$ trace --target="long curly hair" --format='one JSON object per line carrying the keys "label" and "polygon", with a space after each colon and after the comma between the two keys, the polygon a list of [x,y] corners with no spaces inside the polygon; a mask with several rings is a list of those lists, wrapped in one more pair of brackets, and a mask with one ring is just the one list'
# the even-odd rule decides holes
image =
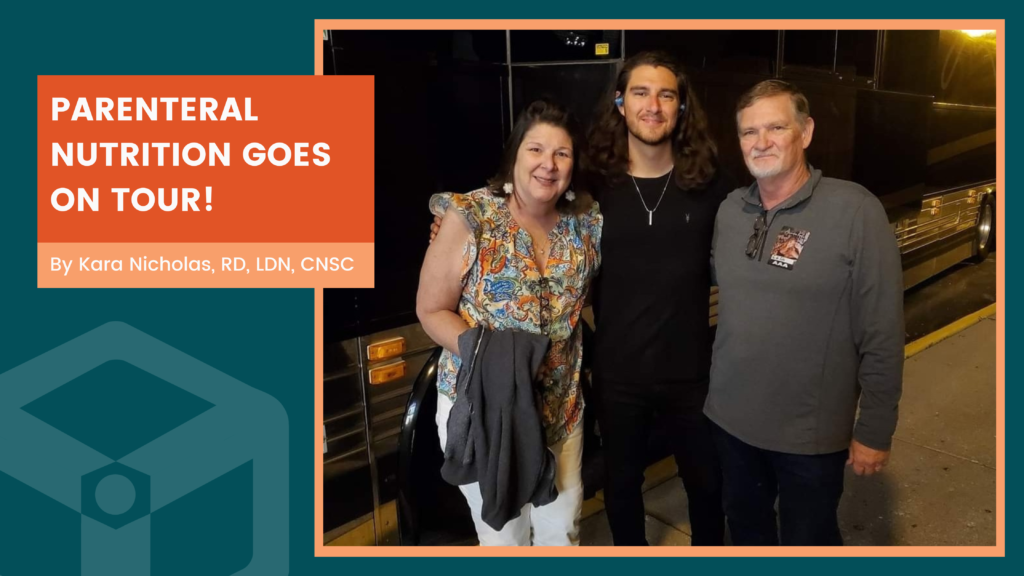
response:
{"label": "long curly hair", "polygon": [[684,190],[702,187],[715,176],[717,161],[717,149],[708,132],[706,117],[681,65],[666,53],[653,51],[636,54],[625,62],[613,87],[602,101],[597,111],[597,118],[590,131],[589,140],[588,170],[611,184],[619,183],[628,174],[629,164],[627,123],[614,102],[615,92],[625,95],[632,71],[641,66],[664,67],[671,71],[677,79],[678,91],[687,106],[678,119],[670,139],[674,157],[674,175],[677,185]]}

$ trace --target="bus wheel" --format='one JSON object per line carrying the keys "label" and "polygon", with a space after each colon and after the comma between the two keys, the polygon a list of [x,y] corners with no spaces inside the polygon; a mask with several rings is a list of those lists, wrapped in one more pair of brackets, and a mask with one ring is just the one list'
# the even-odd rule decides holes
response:
{"label": "bus wheel", "polygon": [[971,258],[971,261],[977,263],[983,262],[994,248],[996,227],[994,198],[990,195],[985,198],[979,211],[979,217],[975,232],[974,248],[975,256]]}

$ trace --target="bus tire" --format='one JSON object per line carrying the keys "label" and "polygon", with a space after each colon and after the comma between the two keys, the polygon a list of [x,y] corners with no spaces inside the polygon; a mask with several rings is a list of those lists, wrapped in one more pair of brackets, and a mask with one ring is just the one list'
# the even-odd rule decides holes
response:
{"label": "bus tire", "polygon": [[974,249],[975,254],[969,261],[977,263],[983,262],[995,248],[996,228],[996,217],[994,196],[988,194],[983,201],[979,210],[978,222],[975,228]]}

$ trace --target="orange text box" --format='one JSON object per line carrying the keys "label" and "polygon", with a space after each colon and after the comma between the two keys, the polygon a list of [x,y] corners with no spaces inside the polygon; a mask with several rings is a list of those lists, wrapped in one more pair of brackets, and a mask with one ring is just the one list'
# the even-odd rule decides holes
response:
{"label": "orange text box", "polygon": [[39,243],[37,263],[38,288],[299,288],[317,286],[348,288],[372,288],[374,284],[374,245],[369,243]]}
{"label": "orange text box", "polygon": [[[38,242],[160,243],[167,242],[240,242],[373,243],[374,114],[373,78],[369,76],[304,77],[39,76],[38,80]],[[244,147],[255,142],[267,150],[279,142],[274,158],[278,163],[291,156],[285,165],[274,165],[268,158],[254,166],[245,161]],[[144,211],[131,202],[140,187],[153,192],[152,207]],[[172,189],[177,189],[174,209],[161,209],[159,189],[164,188],[164,207],[172,205]],[[188,161],[205,157],[201,165],[188,166],[184,151],[193,142]],[[184,188],[195,189],[199,196],[186,206]],[[136,199],[140,208],[149,204],[149,196],[141,191]],[[314,154],[314,146],[320,142],[329,162]],[[298,152],[305,152],[306,166],[295,165]],[[172,144],[178,144],[178,166],[174,166]],[[227,157],[227,165],[213,150],[213,145]],[[78,143],[84,145],[81,159],[78,154]],[[56,194],[63,187],[72,194]],[[100,110],[107,106],[109,119]],[[113,189],[129,189],[121,195]],[[80,201],[79,187],[86,198]]]}

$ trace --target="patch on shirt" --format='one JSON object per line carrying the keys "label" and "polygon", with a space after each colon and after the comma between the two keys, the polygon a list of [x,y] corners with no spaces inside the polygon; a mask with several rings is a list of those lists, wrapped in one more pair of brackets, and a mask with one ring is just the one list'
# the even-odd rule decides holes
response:
{"label": "patch on shirt", "polygon": [[778,236],[771,252],[769,263],[774,266],[788,270],[791,270],[800,256],[806,242],[810,235],[809,231],[799,230],[785,226]]}

